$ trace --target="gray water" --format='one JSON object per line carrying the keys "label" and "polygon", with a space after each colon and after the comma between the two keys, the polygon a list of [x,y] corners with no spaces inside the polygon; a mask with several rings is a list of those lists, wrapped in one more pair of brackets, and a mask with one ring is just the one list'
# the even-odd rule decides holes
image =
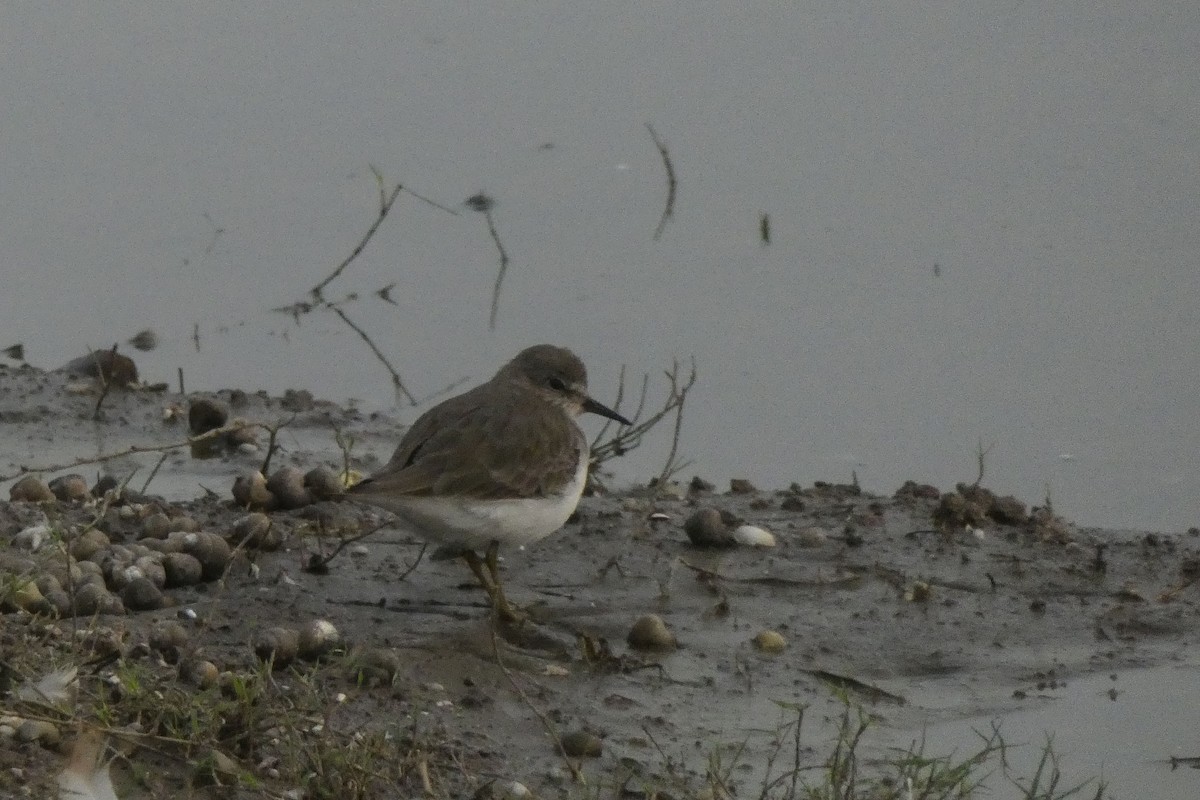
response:
{"label": "gray water", "polygon": [[[701,378],[687,405],[681,448],[692,472],[720,482],[740,475],[767,487],[857,477],[868,490],[891,491],[908,477],[945,486],[975,477],[977,444],[989,447],[985,484],[1037,503],[1049,492],[1057,510],[1082,523],[1176,531],[1200,523],[1199,369],[1200,5],[1190,2],[658,3],[240,4],[205,1],[182,4],[95,3],[9,4],[0,14],[0,347],[23,340],[29,361],[48,368],[152,326],[164,344],[138,359],[146,379],[174,382],[182,368],[189,388],[297,388],[374,408],[394,405],[390,379],[356,335],[328,311],[296,321],[268,310],[298,300],[348,254],[375,217],[379,191],[369,168],[459,212],[456,216],[404,195],[367,249],[327,294],[361,293],[345,310],[373,337],[418,397],[462,378],[481,381],[522,346],[543,340],[574,347],[589,365],[595,394],[610,401],[620,367],[658,377],[672,359],[695,357]],[[499,259],[482,217],[460,204],[481,190],[496,198],[495,225],[511,258],[495,332],[488,329],[488,304]],[[659,240],[652,239],[667,193],[664,166],[645,123],[662,136],[679,178],[675,214]],[[658,436],[626,459],[618,476],[639,481],[657,472],[668,443]],[[394,281],[395,307],[369,294]],[[761,213],[770,215],[771,244],[760,242]]]}

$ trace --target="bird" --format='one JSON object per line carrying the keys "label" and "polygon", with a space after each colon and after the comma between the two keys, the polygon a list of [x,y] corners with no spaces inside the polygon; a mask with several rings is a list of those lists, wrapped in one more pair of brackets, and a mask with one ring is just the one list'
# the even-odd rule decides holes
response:
{"label": "bird", "polygon": [[589,442],[575,420],[582,413],[597,414],[629,427],[631,421],[588,395],[586,367],[570,349],[542,343],[522,350],[483,384],[445,400],[423,413],[405,433],[385,467],[348,489],[346,498],[392,512],[424,539],[441,544],[441,551],[461,556],[488,595],[499,620],[518,621],[523,615],[505,598],[497,568],[499,547],[533,544],[560,529],[574,511],[584,490],[589,463]]}

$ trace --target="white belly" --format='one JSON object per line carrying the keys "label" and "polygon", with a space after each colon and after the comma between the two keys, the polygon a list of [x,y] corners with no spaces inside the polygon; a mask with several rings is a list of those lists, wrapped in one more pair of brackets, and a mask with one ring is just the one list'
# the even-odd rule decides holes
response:
{"label": "white belly", "polygon": [[520,546],[541,540],[561,528],[576,508],[586,480],[588,459],[583,457],[572,479],[561,494],[534,498],[491,500],[476,500],[458,497],[408,497],[387,506],[423,538],[451,546],[482,550],[493,540],[508,546]]}

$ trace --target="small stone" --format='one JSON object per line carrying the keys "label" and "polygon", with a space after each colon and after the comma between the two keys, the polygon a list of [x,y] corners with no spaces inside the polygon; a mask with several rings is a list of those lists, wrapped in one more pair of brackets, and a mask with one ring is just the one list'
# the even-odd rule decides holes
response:
{"label": "small stone", "polygon": [[14,740],[24,743],[36,742],[41,744],[44,748],[52,749],[58,745],[61,740],[61,734],[58,728],[53,723],[42,720],[25,720],[15,729]]}
{"label": "small stone", "polygon": [[344,486],[334,471],[326,467],[317,467],[305,473],[303,483],[315,500],[327,500],[341,496],[344,492]]}
{"label": "small stone", "polygon": [[730,493],[735,494],[750,494],[755,493],[759,490],[747,479],[735,478],[730,480]]}
{"label": "small stone", "polygon": [[715,485],[702,479],[698,476],[693,476],[688,485],[688,490],[690,494],[701,494],[712,493],[716,489]]}
{"label": "small stone", "polygon": [[708,506],[698,510],[689,516],[684,524],[684,530],[692,544],[698,547],[721,548],[734,546],[736,542],[732,534],[732,529],[737,520],[726,512]]}
{"label": "small stone", "polygon": [[190,400],[188,412],[189,429],[192,435],[200,435],[224,426],[229,416],[229,410],[221,401],[211,398],[200,397]]}
{"label": "small stone", "polygon": [[740,525],[733,532],[733,539],[739,544],[754,547],[764,548],[775,547],[776,543],[775,537],[768,531],[760,527],[751,525]]}
{"label": "small stone", "polygon": [[123,614],[125,610],[121,600],[109,592],[102,584],[88,583],[81,586],[75,591],[74,600],[74,610],[77,616],[92,616],[98,614]]}
{"label": "small stone", "polygon": [[567,734],[561,738],[562,751],[569,757],[575,758],[592,757],[601,757],[603,750],[603,743],[600,738],[586,731],[577,731]]}
{"label": "small stone", "polygon": [[102,550],[110,545],[109,537],[101,531],[93,528],[85,531],[70,542],[68,548],[69,554],[78,561],[90,561]]}
{"label": "small stone", "polygon": [[627,643],[633,648],[639,650],[661,652],[669,652],[677,649],[677,640],[669,630],[662,618],[655,614],[645,614],[635,622],[627,636]]}
{"label": "small stone", "polygon": [[47,605],[45,598],[34,580],[26,578],[15,581],[14,585],[4,587],[0,592],[0,608],[9,610],[20,609],[32,613],[43,613]]}
{"label": "small stone", "polygon": [[315,401],[311,392],[305,390],[287,389],[282,398],[281,404],[284,409],[289,411],[300,412],[311,411],[315,405]]}
{"label": "small stone", "polygon": [[400,656],[392,650],[380,648],[370,648],[357,654],[354,660],[354,681],[369,684],[391,684],[403,666]]}
{"label": "small stone", "polygon": [[231,528],[228,538],[234,546],[241,546],[253,548],[261,548],[272,527],[272,521],[270,517],[260,512],[254,512],[238,518]]}
{"label": "small stone", "polygon": [[761,652],[769,654],[777,654],[783,652],[787,644],[786,640],[783,635],[773,630],[764,630],[756,634],[752,640],[753,646]]}
{"label": "small stone", "polygon": [[91,493],[87,481],[81,474],[70,474],[57,477],[49,482],[48,487],[54,496],[61,502],[78,503],[91,499]]}
{"label": "small stone", "polygon": [[160,590],[166,585],[166,577],[165,568],[160,554],[138,556],[133,565]]}
{"label": "small stone", "polygon": [[62,369],[70,374],[94,378],[118,388],[123,388],[138,381],[138,370],[132,359],[116,352],[112,349],[104,349],[90,352],[71,361]]}
{"label": "small stone", "polygon": [[10,502],[30,502],[35,503],[50,502],[56,499],[54,494],[47,485],[35,476],[28,475],[10,486]]}
{"label": "small stone", "polygon": [[164,539],[171,530],[171,519],[164,513],[160,511],[151,514],[144,519],[142,523],[142,534],[143,538]]}
{"label": "small stone", "polygon": [[172,588],[195,585],[203,580],[203,566],[196,557],[186,553],[176,552],[164,554],[162,564],[165,575],[164,588]]}
{"label": "small stone", "polygon": [[1029,515],[1025,505],[1013,496],[996,497],[988,512],[989,516],[998,523],[1012,525],[1024,525],[1029,519]]}
{"label": "small stone", "polygon": [[256,470],[239,476],[235,479],[232,489],[232,494],[236,503],[241,507],[251,510],[269,511],[275,509],[278,503],[275,497],[267,488],[265,476]]}
{"label": "small stone", "polygon": [[280,508],[287,510],[301,508],[312,503],[312,495],[305,485],[305,474],[295,467],[285,466],[275,471],[266,482],[266,487],[275,497]]}
{"label": "small stone", "polygon": [[48,525],[43,524],[28,527],[18,532],[12,539],[12,544],[17,548],[33,552],[37,551],[48,540],[51,530]]}
{"label": "small stone", "polygon": [[138,577],[128,583],[121,591],[121,599],[126,608],[136,611],[152,610],[160,608],[164,605],[164,596],[158,587],[146,577]]}
{"label": "small stone", "polygon": [[302,658],[308,660],[314,660],[326,654],[340,642],[340,634],[332,623],[323,619],[317,619],[309,622],[299,632],[298,654]]}
{"label": "small stone", "polygon": [[178,672],[180,680],[191,685],[203,690],[217,685],[220,673],[216,665],[209,661],[202,659],[189,658],[180,662]]}
{"label": "small stone", "polygon": [[152,650],[162,653],[169,653],[173,651],[176,655],[187,645],[189,638],[187,631],[180,623],[174,620],[165,620],[155,624],[149,634],[149,645]]}
{"label": "small stone", "polygon": [[912,586],[905,594],[905,599],[911,602],[928,602],[932,595],[932,589],[929,584],[923,581],[915,581]]}
{"label": "small stone", "polygon": [[798,546],[810,548],[823,546],[828,539],[828,534],[824,529],[818,526],[807,526],[798,530],[793,538]]}
{"label": "small stone", "polygon": [[260,632],[254,639],[254,650],[259,659],[265,662],[271,661],[274,666],[283,666],[295,659],[298,653],[300,636],[296,630],[280,627],[273,627]]}
{"label": "small stone", "polygon": [[183,534],[183,552],[193,556],[199,561],[202,567],[202,575],[204,580],[214,580],[222,576],[230,561],[232,554],[229,544],[219,535],[209,532],[195,532]]}
{"label": "small stone", "polygon": [[235,426],[224,435],[226,445],[247,454],[258,451],[258,428],[241,418],[237,418],[230,424]]}

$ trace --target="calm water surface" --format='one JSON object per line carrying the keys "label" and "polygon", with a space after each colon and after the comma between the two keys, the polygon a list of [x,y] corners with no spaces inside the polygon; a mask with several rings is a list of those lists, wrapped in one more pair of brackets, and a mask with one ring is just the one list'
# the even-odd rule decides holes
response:
{"label": "calm water surface", "polygon": [[[1200,319],[1200,224],[1200,6],[1193,2],[805,3],[497,3],[246,6],[205,1],[184,4],[17,4],[0,11],[0,274],[0,347],[23,340],[31,362],[50,367],[153,326],[164,345],[139,359],[146,378],[172,381],[181,367],[191,388],[300,388],[378,408],[394,404],[389,380],[358,337],[329,312],[294,320],[268,310],[297,300],[347,255],[375,216],[379,192],[369,167],[459,212],[457,216],[404,196],[365,252],[327,292],[362,295],[345,310],[379,345],[419,396],[462,378],[482,380],[523,345],[544,340],[571,346],[586,358],[597,395],[611,400],[620,366],[658,376],[673,358],[695,357],[702,376],[688,408],[682,446],[696,472],[718,482],[741,475],[766,486],[857,477],[868,489],[891,491],[907,477],[945,485],[974,478],[976,445],[990,446],[986,484],[1036,503],[1049,491],[1058,510],[1083,523],[1169,530],[1200,524]],[[481,190],[496,198],[495,225],[511,258],[495,331],[488,330],[488,305],[498,260],[483,219],[460,203]],[[674,217],[659,240],[652,238],[666,195],[664,167],[645,125],[651,122],[668,147],[679,181]],[[667,444],[659,437],[626,460],[620,476],[640,480],[657,471]],[[759,218],[770,214],[771,244],[760,242]],[[393,282],[394,306],[370,294]]]}

